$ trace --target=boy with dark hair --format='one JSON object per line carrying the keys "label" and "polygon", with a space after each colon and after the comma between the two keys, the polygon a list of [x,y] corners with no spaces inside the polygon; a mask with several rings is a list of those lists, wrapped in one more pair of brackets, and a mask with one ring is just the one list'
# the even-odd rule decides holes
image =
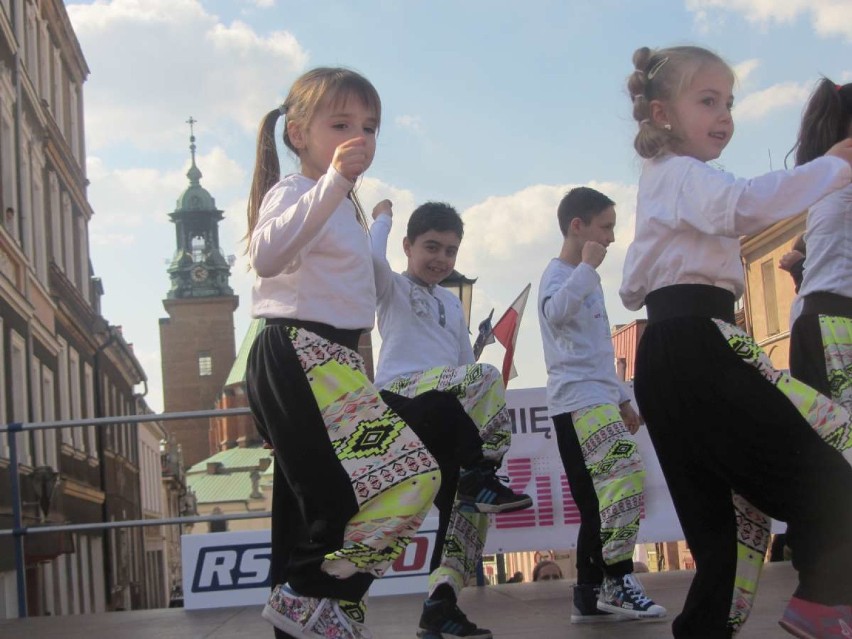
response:
{"label": "boy with dark hair", "polygon": [[435,502],[441,518],[432,560],[429,592],[419,624],[418,636],[439,639],[443,636],[489,639],[493,634],[469,621],[457,605],[458,592],[472,579],[482,554],[489,521],[485,513],[507,512],[529,507],[533,502],[528,495],[513,493],[495,474],[510,443],[511,429],[501,374],[494,366],[475,363],[466,320],[459,298],[439,284],[452,274],[463,233],[463,222],[454,208],[441,202],[426,202],[412,213],[402,247],[408,259],[404,273],[394,273],[386,259],[387,240],[392,224],[392,204],[386,199],[374,207],[371,231],[377,298],[378,329],[382,338],[375,379],[384,401],[407,421],[436,457],[442,472],[442,485]]}
{"label": "boy with dark hair", "polygon": [[548,374],[547,400],[566,474],[582,519],[577,542],[577,584],[574,589],[572,623],[588,623],[666,616],[666,610],[649,599],[633,573],[632,557],[639,526],[640,511],[643,501],[644,467],[632,434],[638,430],[642,420],[631,406],[627,390],[616,376],[609,324],[597,267],[603,262],[607,246],[613,242],[616,217],[613,200],[588,186],[571,190],[559,204],[557,216],[564,239],[560,255],[549,263],[541,279],[537,307]]}

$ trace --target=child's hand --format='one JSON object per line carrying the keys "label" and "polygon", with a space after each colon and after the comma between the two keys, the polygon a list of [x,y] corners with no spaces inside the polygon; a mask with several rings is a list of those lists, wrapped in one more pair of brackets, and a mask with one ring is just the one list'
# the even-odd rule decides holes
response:
{"label": "child's hand", "polygon": [[783,255],[779,260],[779,268],[789,272],[793,267],[797,263],[805,258],[805,255],[796,250],[791,250]]}
{"label": "child's hand", "polygon": [[392,217],[393,214],[392,209],[392,203],[389,199],[385,199],[376,204],[372,212],[372,216],[374,220],[378,218],[378,216],[382,214],[386,214]]}
{"label": "child's hand", "polygon": [[631,403],[628,401],[620,405],[619,408],[623,422],[631,434],[636,434],[643,423],[643,419],[641,417],[632,407]]}
{"label": "child's hand", "polygon": [[847,138],[835,144],[825,153],[828,155],[838,157],[847,161],[852,166],[852,138]]}
{"label": "child's hand", "polygon": [[366,139],[363,137],[356,137],[342,143],[336,148],[332,161],[332,165],[336,171],[353,183],[370,165],[370,159],[367,154]]}
{"label": "child's hand", "polygon": [[587,241],[583,246],[581,254],[581,261],[596,269],[602,262],[606,256],[607,250],[603,245],[593,241]]}

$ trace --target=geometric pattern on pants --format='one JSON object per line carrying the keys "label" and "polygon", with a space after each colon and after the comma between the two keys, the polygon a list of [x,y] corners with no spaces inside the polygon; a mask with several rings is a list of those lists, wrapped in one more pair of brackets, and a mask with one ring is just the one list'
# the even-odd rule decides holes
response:
{"label": "geometric pattern on pants", "polygon": [[[714,322],[733,351],[745,362],[756,368],[764,378],[781,391],[824,441],[843,454],[844,458],[852,465],[852,416],[846,408],[784,372],[775,369],[768,357],[751,337],[737,327],[715,318]],[[733,493],[732,497],[736,513],[737,531],[737,568],[731,609],[729,615],[729,626],[735,634],[743,625],[751,612],[770,536],[771,519],[740,495]]]}
{"label": "geometric pattern on pants", "polygon": [[848,411],[852,412],[852,318],[837,316],[820,315],[819,320],[826,364],[827,377],[832,398],[844,406]]}
{"label": "geometric pattern on pants", "polygon": [[301,328],[288,327],[287,332],[310,385],[337,457],[348,475],[359,509],[346,525],[342,548],[326,555],[321,570],[336,577],[345,578],[357,572],[367,572],[379,577],[403,551],[420,526],[440,486],[440,474],[436,460],[402,419],[387,407],[366,375],[363,360],[356,352]]}
{"label": "geometric pattern on pants", "polygon": [[632,558],[639,527],[640,516],[643,500],[645,469],[636,444],[623,422],[619,409],[611,404],[599,404],[571,412],[572,421],[580,443],[585,464],[593,483],[599,503],[602,551],[604,562],[609,565]]}
{"label": "geometric pattern on pants", "polygon": [[[472,364],[458,367],[436,367],[425,371],[397,377],[385,387],[388,391],[410,398],[432,390],[447,392],[455,396],[476,426],[482,440],[484,458],[499,466],[511,442],[511,419],[506,406],[505,389],[501,373],[493,366],[486,364]],[[430,574],[429,585],[430,595],[440,584],[448,584],[458,596],[464,586],[474,580],[476,566],[481,557],[489,524],[488,515],[476,512],[461,512],[458,503],[454,503],[451,510],[439,567]]]}

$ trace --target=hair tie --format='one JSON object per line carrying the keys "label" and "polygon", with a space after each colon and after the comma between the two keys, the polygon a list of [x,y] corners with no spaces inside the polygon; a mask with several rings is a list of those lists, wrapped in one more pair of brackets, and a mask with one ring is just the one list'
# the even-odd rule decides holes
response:
{"label": "hair tie", "polygon": [[286,116],[287,112],[287,108],[286,104],[281,104],[278,108],[279,115],[284,116]]}

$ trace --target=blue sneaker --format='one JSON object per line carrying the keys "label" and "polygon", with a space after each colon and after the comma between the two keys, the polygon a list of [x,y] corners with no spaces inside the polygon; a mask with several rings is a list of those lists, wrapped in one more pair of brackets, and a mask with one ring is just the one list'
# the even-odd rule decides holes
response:
{"label": "blue sneaker", "polygon": [[527,508],[532,505],[532,498],[525,494],[518,494],[511,490],[502,480],[509,481],[496,475],[496,469],[493,464],[486,463],[461,471],[457,496],[457,501],[464,506],[468,506],[481,513],[496,513],[511,512]]}
{"label": "blue sneaker", "polygon": [[573,587],[573,604],[570,620],[572,624],[588,624],[607,623],[629,621],[629,617],[614,614],[598,610],[597,605],[597,601],[600,588],[589,584],[578,584]]}
{"label": "blue sneaker", "polygon": [[493,635],[490,630],[480,628],[474,623],[468,620],[466,616],[458,607],[455,601],[447,599],[427,599],[424,603],[423,612],[421,616],[417,636],[421,639],[453,639],[457,638],[492,639]]}
{"label": "blue sneaker", "polygon": [[632,574],[627,574],[620,578],[605,577],[597,601],[597,606],[599,610],[625,616],[636,619],[662,618],[668,614],[665,608],[653,602],[645,593],[644,589],[638,579]]}

